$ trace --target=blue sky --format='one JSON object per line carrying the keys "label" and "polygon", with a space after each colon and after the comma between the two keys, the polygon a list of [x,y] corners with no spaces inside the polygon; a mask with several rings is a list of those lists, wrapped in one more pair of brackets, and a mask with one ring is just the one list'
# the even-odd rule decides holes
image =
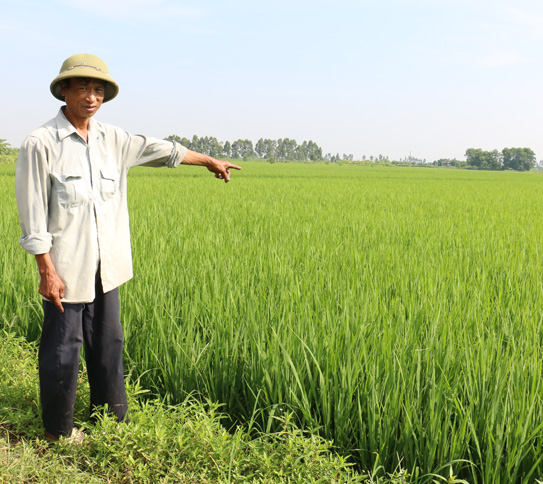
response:
{"label": "blue sky", "polygon": [[83,51],[102,56],[120,87],[119,97],[102,107],[96,118],[131,131],[161,138],[171,134],[209,136],[224,140],[290,137],[300,142],[312,139],[328,153],[351,153],[356,157],[384,154],[395,160],[411,155],[430,161],[443,157],[463,159],[466,148],[499,149],[506,147],[530,147],[543,160],[543,56],[543,2],[532,0],[503,1],[453,0],[321,0],[259,1],[98,0],[88,1],[58,0],[1,1],[0,42],[4,56],[0,88],[3,94],[0,137],[18,147],[28,132],[54,116],[60,105],[49,93],[49,85],[66,57]]}

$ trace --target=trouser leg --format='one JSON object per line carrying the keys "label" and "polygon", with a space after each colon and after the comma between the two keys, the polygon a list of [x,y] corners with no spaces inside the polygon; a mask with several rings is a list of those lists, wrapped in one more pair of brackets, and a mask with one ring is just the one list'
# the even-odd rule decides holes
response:
{"label": "trouser leg", "polygon": [[123,343],[123,332],[121,328],[118,288],[104,294],[102,288],[100,278],[97,276],[96,289],[96,296],[93,303],[85,305],[83,316],[83,328],[85,347],[85,356],[89,381],[91,398],[91,413],[98,407],[106,405],[119,421],[127,420],[127,401],[124,382],[124,372],[122,359]]}
{"label": "trouser leg", "polygon": [[69,436],[73,427],[73,417],[79,367],[80,351],[83,340],[81,320],[83,308],[83,304],[64,304],[64,313],[60,312],[51,302],[43,301],[44,321],[40,342],[38,361],[39,365],[40,391],[43,423],[46,431],[56,436]]}

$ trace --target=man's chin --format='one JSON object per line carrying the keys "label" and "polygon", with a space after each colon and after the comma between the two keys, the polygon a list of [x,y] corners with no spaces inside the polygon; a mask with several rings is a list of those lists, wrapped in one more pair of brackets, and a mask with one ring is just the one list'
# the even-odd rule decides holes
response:
{"label": "man's chin", "polygon": [[86,110],[86,109],[81,112],[82,117],[85,117],[89,118],[93,116],[98,110],[98,108],[91,110]]}

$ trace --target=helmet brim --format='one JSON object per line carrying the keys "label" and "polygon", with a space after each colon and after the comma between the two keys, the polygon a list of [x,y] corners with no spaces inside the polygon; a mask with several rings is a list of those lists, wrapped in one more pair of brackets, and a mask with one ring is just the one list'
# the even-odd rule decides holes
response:
{"label": "helmet brim", "polygon": [[109,74],[96,67],[83,64],[85,65],[76,65],[60,73],[52,82],[50,86],[50,91],[54,97],[61,101],[65,100],[61,93],[60,81],[72,78],[81,77],[99,79],[105,81],[106,83],[105,93],[103,102],[107,102],[116,97],[119,91],[119,88],[117,84]]}

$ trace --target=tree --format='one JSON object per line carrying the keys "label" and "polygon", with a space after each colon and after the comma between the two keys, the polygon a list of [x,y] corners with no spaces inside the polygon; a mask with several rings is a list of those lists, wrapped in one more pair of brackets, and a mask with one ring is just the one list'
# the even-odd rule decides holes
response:
{"label": "tree", "polygon": [[232,154],[232,150],[231,145],[229,141],[226,141],[224,144],[223,149],[223,153],[225,157],[230,158]]}
{"label": "tree", "polygon": [[459,166],[460,162],[458,160],[454,159],[441,158],[441,159],[433,161],[433,165],[438,166]]}
{"label": "tree", "polygon": [[287,138],[285,141],[286,154],[285,155],[286,160],[296,160],[297,158],[297,148],[298,146],[296,140],[293,139],[291,140]]}
{"label": "tree", "polygon": [[468,166],[474,166],[478,168],[480,168],[482,163],[482,159],[481,154],[482,150],[480,149],[469,148],[468,150],[467,148],[465,155],[467,162]]}
{"label": "tree", "polygon": [[489,160],[489,169],[496,170],[502,169],[503,165],[503,158],[502,153],[501,153],[496,149],[491,152],[492,155]]}
{"label": "tree", "polygon": [[255,155],[252,141],[246,139],[242,141],[241,142],[240,153],[241,157],[245,160],[248,160],[249,158],[253,158]]}
{"label": "tree", "polygon": [[276,158],[277,142],[274,140],[269,139],[265,141],[266,149],[265,154],[266,158],[271,160]]}
{"label": "tree", "polygon": [[535,166],[536,157],[534,152],[529,148],[504,148],[501,153],[498,150],[486,151],[471,148],[466,151],[467,165],[476,167],[478,169],[489,169],[493,170],[508,169],[523,171],[529,170]]}
{"label": "tree", "polygon": [[231,157],[237,159],[241,158],[242,143],[243,144],[242,140],[237,140],[232,143],[231,150]]}
{"label": "tree", "polygon": [[170,135],[164,138],[164,140],[166,140],[176,142],[182,144],[182,142],[181,138],[177,135]]}
{"label": "tree", "polygon": [[521,171],[527,171],[534,167],[536,159],[535,154],[530,148],[504,148],[502,152],[503,156],[503,169],[511,169]]}
{"label": "tree", "polygon": [[209,150],[208,154],[213,157],[216,158],[221,157],[223,150],[223,148],[220,142],[214,137],[210,137],[208,141],[208,150]]}
{"label": "tree", "polygon": [[201,152],[200,147],[200,141],[197,135],[193,135],[192,142],[191,140],[190,145],[188,148],[194,151],[196,151]]}
{"label": "tree", "polygon": [[496,150],[492,151],[484,151],[481,149],[468,148],[470,149],[466,150],[467,165],[476,167],[478,169],[494,170],[498,170],[502,168],[502,155]]}
{"label": "tree", "polygon": [[266,145],[263,139],[264,138],[260,138],[256,144],[255,147],[255,151],[256,155],[260,158],[264,157],[266,153]]}
{"label": "tree", "polygon": [[321,148],[314,142],[310,140],[308,144],[309,155],[309,159],[312,161],[316,161],[321,160],[323,159],[322,148]]}
{"label": "tree", "polygon": [[297,160],[301,161],[305,161],[309,159],[308,150],[308,144],[305,140],[302,144],[297,146],[296,150],[296,154],[295,156]]}
{"label": "tree", "polygon": [[0,155],[7,155],[15,151],[11,146],[5,139],[0,139]]}
{"label": "tree", "polygon": [[280,138],[280,139],[277,140],[276,149],[276,156],[277,160],[283,161],[285,158],[285,154],[286,152],[284,140]]}

